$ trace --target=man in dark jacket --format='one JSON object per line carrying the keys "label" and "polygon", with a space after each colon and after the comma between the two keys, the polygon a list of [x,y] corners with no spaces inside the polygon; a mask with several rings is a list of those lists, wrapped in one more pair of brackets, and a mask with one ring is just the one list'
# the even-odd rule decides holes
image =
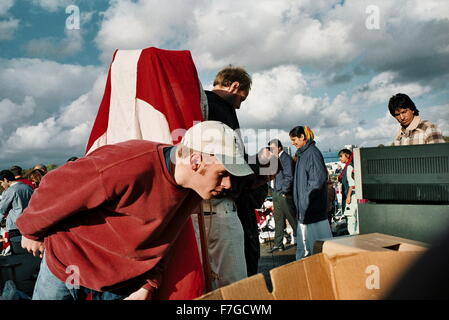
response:
{"label": "man in dark jacket", "polygon": [[292,196],[293,182],[293,170],[294,166],[292,158],[288,154],[284,152],[282,144],[278,139],[274,139],[269,142],[269,146],[272,153],[278,155],[281,164],[281,168],[274,181],[273,199],[275,226],[275,234],[274,245],[270,252],[283,251],[284,249],[283,241],[285,225],[285,219],[287,219],[293,229],[293,235],[296,240],[296,233],[297,223],[295,210]]}
{"label": "man in dark jacket", "polygon": [[[258,262],[260,255],[260,248],[257,224],[253,209],[261,207],[268,191],[268,186],[260,183],[258,188],[250,187],[259,176],[257,166],[251,166],[256,174],[243,179],[239,178],[232,178],[232,189],[209,201],[203,201],[203,209],[208,238],[208,251],[212,271],[215,277],[213,287],[218,288],[240,280],[258,272]],[[218,72],[214,80],[212,91],[205,91],[208,103],[208,120],[220,121],[237,131],[240,127],[236,112],[250,92],[252,80],[248,73],[242,67],[228,66]],[[197,226],[196,216],[192,217],[196,229],[199,238],[199,230]],[[255,164],[251,159],[248,163]]]}
{"label": "man in dark jacket", "polygon": [[296,163],[294,178],[293,196],[297,211],[298,222],[296,259],[299,260],[312,253],[314,242],[319,239],[328,238],[332,237],[330,226],[327,217],[327,171],[322,154],[318,149],[315,144],[313,132],[306,126],[297,126],[291,130],[289,134],[293,145],[298,148],[298,159]]}

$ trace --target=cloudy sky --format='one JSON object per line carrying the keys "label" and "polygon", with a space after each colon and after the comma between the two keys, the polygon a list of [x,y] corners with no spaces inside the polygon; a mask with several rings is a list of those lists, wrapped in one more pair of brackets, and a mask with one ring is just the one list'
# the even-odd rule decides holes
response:
{"label": "cloudy sky", "polygon": [[449,3],[445,0],[368,0],[335,1],[331,0],[247,0],[243,1],[197,0],[0,0],[0,169],[16,164],[28,168],[39,162],[61,164],[70,157],[82,155],[103,93],[106,75],[114,49],[137,49],[155,46],[160,48],[190,50],[204,87],[209,88],[217,70],[230,63],[246,67],[253,77],[253,89],[238,114],[241,124],[248,136],[249,143],[267,143],[267,130],[287,143],[289,130],[296,125],[308,125],[314,130],[320,149],[337,151],[346,144],[369,147],[390,143],[399,126],[387,111],[388,98],[401,91],[411,96],[424,118],[436,123],[445,135],[449,135]]}

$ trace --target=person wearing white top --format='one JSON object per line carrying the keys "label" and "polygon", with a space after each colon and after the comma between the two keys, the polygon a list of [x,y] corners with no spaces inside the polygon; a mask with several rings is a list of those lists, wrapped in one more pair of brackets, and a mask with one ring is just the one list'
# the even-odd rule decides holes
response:
{"label": "person wearing white top", "polygon": [[350,235],[359,234],[359,228],[358,217],[357,202],[355,192],[354,170],[352,160],[351,151],[347,149],[344,149],[339,152],[340,161],[345,165],[344,171],[342,177],[342,184],[345,189],[346,198],[342,199],[344,208],[344,214],[347,219],[347,228]]}

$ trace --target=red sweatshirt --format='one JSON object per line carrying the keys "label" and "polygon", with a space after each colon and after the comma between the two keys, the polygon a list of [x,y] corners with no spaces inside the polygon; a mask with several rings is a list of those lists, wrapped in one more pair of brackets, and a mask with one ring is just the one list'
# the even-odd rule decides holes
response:
{"label": "red sweatshirt", "polygon": [[142,140],[132,140],[125,142],[101,147],[85,157],[69,163],[45,175],[40,186],[33,195],[27,208],[17,221],[17,226],[25,237],[36,240],[44,238],[46,263],[53,274],[64,282],[71,274],[65,272],[68,266],[78,266],[80,273],[80,285],[98,291],[109,291],[125,287],[158,287],[161,279],[162,265],[161,260],[165,257],[192,212],[200,204],[201,199],[194,191],[178,186],[167,170],[163,153],[165,145]]}

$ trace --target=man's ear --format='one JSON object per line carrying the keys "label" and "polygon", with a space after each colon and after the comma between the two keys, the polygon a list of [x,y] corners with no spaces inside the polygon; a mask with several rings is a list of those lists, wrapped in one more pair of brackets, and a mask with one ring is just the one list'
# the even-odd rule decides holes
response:
{"label": "man's ear", "polygon": [[200,166],[202,161],[202,157],[201,153],[197,152],[192,152],[190,156],[190,164],[191,168],[193,171],[197,171]]}
{"label": "man's ear", "polygon": [[240,87],[240,83],[238,81],[234,81],[230,86],[230,90],[229,90],[230,92],[235,94],[236,93],[239,91]]}

